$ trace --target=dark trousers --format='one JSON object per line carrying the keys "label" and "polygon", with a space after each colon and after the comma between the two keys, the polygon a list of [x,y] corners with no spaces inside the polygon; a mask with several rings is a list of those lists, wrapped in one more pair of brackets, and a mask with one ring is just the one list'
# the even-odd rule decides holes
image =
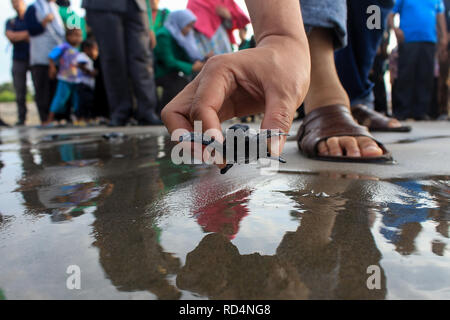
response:
{"label": "dark trousers", "polygon": [[163,94],[159,102],[158,107],[158,113],[160,113],[163,108],[180,92],[184,89],[184,87],[190,82],[184,77],[180,76],[177,72],[173,72],[157,79],[156,78],[156,83],[158,86],[163,88]]}
{"label": "dark trousers", "polygon": [[84,84],[80,84],[77,86],[78,102],[78,109],[75,115],[79,118],[87,119],[91,119],[95,117],[94,95],[95,93],[94,89]]}
{"label": "dark trousers", "polygon": [[39,114],[41,122],[45,122],[47,119],[49,113],[50,107],[54,94],[56,90],[57,80],[51,80],[48,73],[49,67],[42,65],[34,65],[36,66],[31,66],[31,70],[34,88],[35,88],[35,99]]}
{"label": "dark trousers", "polygon": [[398,75],[396,82],[396,93],[398,106],[394,113],[399,119],[412,118],[419,120],[424,119],[429,113],[429,109],[433,98],[434,86],[434,73],[436,46],[434,43],[420,42],[415,42],[411,43],[404,43],[399,46]]}
{"label": "dark trousers", "polygon": [[29,70],[29,62],[27,61],[13,60],[12,73],[14,89],[15,89],[17,108],[18,117],[18,121],[24,123],[26,120],[27,108],[26,104],[27,88],[27,74]]}
{"label": "dark trousers", "polygon": [[375,61],[373,65],[372,73],[369,78],[374,84],[373,93],[375,98],[374,103],[375,110],[381,113],[388,114],[387,95],[385,81],[384,77],[385,73],[386,58],[383,54],[379,54],[375,57]]}
{"label": "dark trousers", "polygon": [[[447,84],[449,73],[450,63],[450,59],[449,57],[444,61],[440,61],[440,72],[438,84],[438,105],[437,116],[448,115],[449,111],[448,104],[448,84]],[[447,53],[450,54],[450,51]]]}
{"label": "dark trousers", "polygon": [[[153,68],[153,59],[150,44],[148,20],[147,13],[139,10],[134,1],[129,1],[127,12],[121,13],[105,11],[87,10],[87,20],[93,31],[99,45],[104,82],[111,110],[111,119],[116,122],[125,123],[133,113],[133,102],[132,91],[135,95],[137,107],[135,118],[140,121],[149,121],[152,113],[156,110],[157,102]],[[128,79],[131,79],[132,88],[130,88]]]}
{"label": "dark trousers", "polygon": [[[393,5],[393,1],[387,0],[347,0],[348,20],[347,19],[348,39],[348,46],[336,52],[335,57],[337,71],[342,84],[347,92],[351,101],[365,98],[370,94],[373,88],[373,84],[369,79],[369,75],[379,46],[385,29],[387,17]],[[382,29],[367,29],[367,8],[371,5],[378,5],[381,10]]]}
{"label": "dark trousers", "polygon": [[94,117],[98,117],[109,118],[110,116],[110,109],[109,105],[106,91],[103,79],[103,73],[99,57],[94,63],[94,67],[98,72],[96,79],[94,95],[94,103],[95,107],[94,112]]}

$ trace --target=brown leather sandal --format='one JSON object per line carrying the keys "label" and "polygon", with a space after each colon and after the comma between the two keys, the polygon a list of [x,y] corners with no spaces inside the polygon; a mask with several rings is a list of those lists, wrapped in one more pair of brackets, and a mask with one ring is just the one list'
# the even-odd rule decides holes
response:
{"label": "brown leather sandal", "polygon": [[[384,146],[383,144],[377,141],[371,136],[366,127],[357,124],[350,111],[346,106],[338,105],[333,105],[316,109],[306,115],[300,128],[298,133],[297,140],[299,148],[307,157],[318,160],[342,162],[377,163],[384,163],[393,161],[391,154]],[[341,136],[365,136],[374,140],[383,151],[383,155],[378,157],[359,157],[337,156],[325,156],[319,155],[317,148],[318,144],[322,141],[332,137],[338,137]]]}
{"label": "brown leather sandal", "polygon": [[389,127],[389,124],[392,118],[386,116],[361,104],[359,104],[352,106],[351,111],[353,116],[359,124],[368,127],[369,131],[376,132],[411,132],[411,126]]}

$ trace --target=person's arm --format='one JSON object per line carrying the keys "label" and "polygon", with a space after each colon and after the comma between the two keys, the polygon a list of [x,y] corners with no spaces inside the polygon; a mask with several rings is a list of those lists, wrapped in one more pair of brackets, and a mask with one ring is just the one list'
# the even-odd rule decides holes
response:
{"label": "person's arm", "polygon": [[45,29],[41,23],[38,20],[36,16],[36,10],[33,4],[27,10],[25,14],[25,20],[28,32],[30,36],[37,36],[41,34],[45,31]]}
{"label": "person's arm", "polygon": [[9,30],[7,31],[6,32],[6,37],[13,43],[25,41],[29,41],[29,35],[28,31],[13,31]]}
{"label": "person's arm", "polygon": [[57,68],[54,60],[53,59],[49,59],[49,78],[51,79],[55,79],[57,75]]}
{"label": "person's arm", "polygon": [[94,69],[95,70],[90,70],[86,67],[87,63],[85,62],[78,62],[77,67],[78,68],[84,73],[92,77],[96,77],[98,75],[98,71]]}
{"label": "person's arm", "polygon": [[441,60],[446,60],[448,55],[448,36],[446,18],[444,14],[445,13],[439,13],[437,16],[438,31],[439,39],[439,56]]}
{"label": "person's arm", "polygon": [[[302,104],[309,89],[311,65],[308,40],[304,29],[299,0],[246,0],[247,5],[255,32],[256,48],[223,55],[214,56],[207,61],[200,74],[173,100],[162,111],[162,119],[170,133],[175,133],[174,138],[185,131],[193,131],[193,121],[202,121],[203,132],[213,130],[216,140],[223,141],[220,121],[264,112],[264,117],[261,129],[277,129],[285,133],[289,132],[297,108]],[[270,150],[275,155],[282,150],[285,141],[282,137],[278,150]]]}
{"label": "person's arm", "polygon": [[10,42],[12,43],[16,42],[15,36],[11,26],[11,20],[8,20],[6,23],[5,31],[5,35]]}
{"label": "person's arm", "polygon": [[398,27],[395,26],[395,22],[394,22],[396,14],[398,13],[394,12],[388,15],[388,26],[393,30],[396,37],[398,43],[400,44],[404,42],[405,40],[403,31]]}

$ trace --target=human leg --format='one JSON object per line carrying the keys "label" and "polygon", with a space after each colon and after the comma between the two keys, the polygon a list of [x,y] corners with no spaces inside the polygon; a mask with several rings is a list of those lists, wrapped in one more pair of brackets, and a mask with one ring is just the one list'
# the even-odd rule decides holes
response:
{"label": "human leg", "polygon": [[13,75],[13,82],[16,95],[17,110],[18,116],[18,124],[25,124],[27,109],[26,103],[27,89],[27,73],[29,69],[29,66],[27,61],[14,60],[13,63],[12,73]]}

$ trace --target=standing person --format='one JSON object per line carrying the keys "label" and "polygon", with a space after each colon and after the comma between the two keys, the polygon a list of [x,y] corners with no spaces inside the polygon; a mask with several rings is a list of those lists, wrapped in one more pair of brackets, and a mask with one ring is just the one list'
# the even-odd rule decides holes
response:
{"label": "standing person", "polygon": [[[398,0],[395,4],[393,12],[389,17],[389,25],[393,28],[399,44],[399,57],[397,87],[398,109],[394,110],[397,117],[401,119],[410,118],[417,120],[425,120],[429,118],[429,109],[433,97],[434,77],[434,70],[436,51],[436,47],[439,33],[439,53],[440,57],[444,57],[447,51],[447,33],[444,12],[443,0],[424,0],[420,1],[412,0]],[[394,27],[394,16],[398,14],[400,17],[400,28]]]}
{"label": "standing person", "polygon": [[233,0],[189,0],[187,6],[188,9],[192,11],[197,18],[195,26],[197,42],[202,54],[205,56],[212,52],[217,55],[232,52],[232,44],[236,43],[235,39],[232,33],[235,29],[241,29],[251,22],[245,14]]}
{"label": "standing person", "polygon": [[81,17],[75,12],[71,6],[71,0],[56,0],[56,2],[59,7],[59,13],[63,22],[66,27],[70,29],[74,27],[81,29],[84,41],[87,37],[87,28],[85,19]]}
{"label": "standing person", "polygon": [[166,19],[170,11],[167,9],[159,9],[159,0],[146,0],[148,8],[148,15],[150,28],[150,32],[151,48],[154,49],[157,44],[156,37],[156,33],[159,29],[163,27]]}
{"label": "standing person", "polygon": [[170,12],[167,8],[163,9],[159,9],[159,4],[160,0],[147,0],[148,5],[150,9],[148,11],[151,28],[155,33],[164,26],[164,24]]}
{"label": "standing person", "polygon": [[[440,71],[438,89],[438,120],[444,120],[449,119],[448,92],[448,80],[450,64],[450,42],[447,48],[447,54],[440,58]],[[450,0],[444,0],[445,12],[446,21],[447,27],[447,35],[450,31]]]}
{"label": "standing person", "polygon": [[51,79],[57,78],[57,89],[54,97],[53,98],[48,118],[44,125],[48,125],[55,120],[57,114],[62,115],[66,114],[68,110],[66,110],[67,104],[70,98],[72,98],[72,105],[73,109],[77,114],[79,105],[78,100],[77,86],[79,82],[79,76],[77,60],[79,53],[78,49],[77,49],[82,42],[82,33],[81,29],[68,29],[66,35],[66,42],[54,48],[49,55],[49,75]]}
{"label": "standing person", "polygon": [[52,49],[60,44],[64,41],[65,31],[63,23],[59,15],[58,7],[55,3],[55,0],[36,0],[27,10],[25,14],[25,19],[30,38],[30,65],[35,91],[35,98],[41,122],[43,123],[47,121],[49,111],[52,98],[56,88],[56,81],[49,78],[49,63],[48,56]]}
{"label": "standing person", "polygon": [[89,121],[96,117],[95,110],[95,80],[98,73],[94,66],[94,62],[98,57],[98,46],[96,42],[91,40],[85,40],[81,45],[81,52],[78,56],[76,61],[79,69],[79,82],[77,91],[79,100],[79,108],[77,117],[83,121]]}
{"label": "standing person", "polygon": [[[135,95],[137,107],[135,115],[140,125],[158,125],[162,123],[156,114],[157,102],[154,78],[152,53],[150,47],[149,29],[146,0],[84,0],[82,5],[86,10],[87,22],[91,27],[99,46],[103,75],[111,110],[111,126],[124,126],[133,114],[133,102],[132,91]],[[128,84],[129,77],[131,81],[133,91]]]}
{"label": "standing person", "polygon": [[385,81],[385,75],[387,70],[389,54],[388,56],[387,48],[389,44],[390,37],[389,36],[389,31],[386,31],[383,37],[382,42],[378,48],[373,65],[371,73],[368,78],[374,83],[373,91],[374,99],[374,109],[378,112],[386,115],[389,114],[388,110],[387,93]]}
{"label": "standing person", "polygon": [[202,56],[197,48],[193,32],[193,26],[196,21],[196,17],[189,9],[176,11],[170,13],[163,27],[157,33],[157,45],[154,51],[156,63],[156,83],[163,88],[163,95],[159,109],[160,110],[176,96],[190,81],[185,76],[200,72],[204,64],[204,56]]}
{"label": "standing person", "polygon": [[6,24],[6,36],[13,46],[13,64],[12,71],[13,81],[16,97],[18,120],[16,125],[24,125],[26,120],[27,108],[26,104],[27,88],[27,74],[29,70],[29,36],[26,25],[25,20],[26,5],[24,0],[11,0],[12,5],[17,14],[15,18],[8,20]]}
{"label": "standing person", "polygon": [[[344,48],[336,52],[335,57],[338,74],[344,88],[348,93],[352,110],[352,115],[360,124],[368,127],[370,131],[382,131],[407,132],[412,129],[408,126],[404,126],[396,119],[385,116],[384,114],[375,110],[375,99],[373,91],[374,85],[370,78],[370,73],[373,67],[378,68],[383,66],[374,65],[375,59],[385,30],[387,17],[394,4],[393,0],[346,0],[347,6],[347,17],[348,45]],[[380,10],[380,14],[378,18],[380,21],[380,25],[373,28],[368,28],[368,21],[367,9],[374,5]],[[378,82],[384,82],[383,77]]]}

